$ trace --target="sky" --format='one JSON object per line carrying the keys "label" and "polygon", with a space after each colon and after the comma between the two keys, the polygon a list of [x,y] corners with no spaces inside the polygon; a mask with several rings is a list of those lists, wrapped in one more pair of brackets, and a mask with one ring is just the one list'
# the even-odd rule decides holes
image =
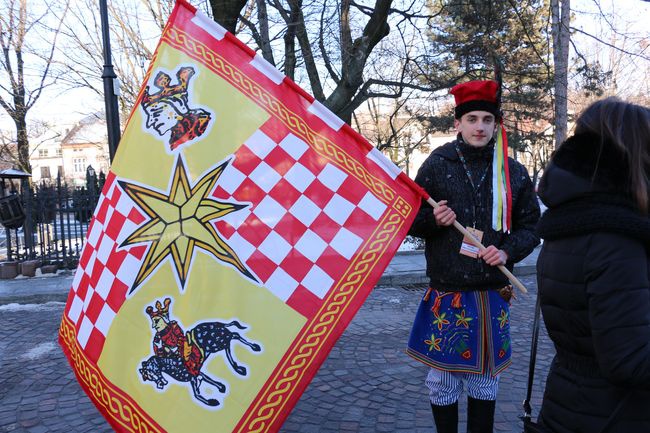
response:
{"label": "sky", "polygon": [[[64,90],[55,86],[46,91],[38,102],[30,112],[30,119],[42,119],[53,123],[69,125],[77,121],[91,112],[104,109],[104,103],[100,96],[83,89]],[[650,16],[650,3],[639,0],[600,0],[601,7],[608,12],[615,8],[617,17],[612,20],[616,26],[637,37],[644,37],[650,41],[650,30],[648,30],[647,21]],[[574,12],[574,19],[571,25],[589,33],[596,34],[604,40],[610,43],[612,36],[606,31],[598,28],[607,28],[607,22],[598,19],[597,0],[573,0],[571,5]],[[623,54],[619,60],[621,79],[632,78],[626,83],[620,83],[620,87],[625,90],[631,90],[643,83],[647,86],[647,80],[639,79],[639,70],[650,71],[650,61]],[[575,35],[575,42],[578,47],[585,55],[600,56],[601,61],[604,65],[608,65],[608,57],[612,51],[587,36]],[[0,129],[12,129],[13,125],[4,110],[0,110]],[[650,47],[645,53],[650,59]],[[621,40],[622,36],[618,35],[616,39]]]}

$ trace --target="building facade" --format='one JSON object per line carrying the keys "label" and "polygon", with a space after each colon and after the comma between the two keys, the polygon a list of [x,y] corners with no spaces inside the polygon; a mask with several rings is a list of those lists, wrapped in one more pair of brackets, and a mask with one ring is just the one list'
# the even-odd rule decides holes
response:
{"label": "building facade", "polygon": [[32,181],[36,183],[54,184],[59,176],[70,186],[79,187],[86,185],[86,170],[90,166],[98,173],[107,173],[110,165],[108,147],[106,122],[102,114],[95,114],[87,116],[72,126],[51,129],[42,136],[30,141],[30,161],[32,168]]}

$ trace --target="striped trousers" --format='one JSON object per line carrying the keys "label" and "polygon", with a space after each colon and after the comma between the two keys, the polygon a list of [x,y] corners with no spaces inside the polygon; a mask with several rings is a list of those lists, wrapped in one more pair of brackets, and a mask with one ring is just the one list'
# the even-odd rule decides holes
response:
{"label": "striped trousers", "polygon": [[488,371],[484,374],[452,372],[431,368],[425,381],[428,388],[431,403],[438,406],[445,406],[450,405],[458,401],[463,390],[463,380],[467,385],[467,392],[470,397],[481,400],[496,400],[500,375],[492,376]]}

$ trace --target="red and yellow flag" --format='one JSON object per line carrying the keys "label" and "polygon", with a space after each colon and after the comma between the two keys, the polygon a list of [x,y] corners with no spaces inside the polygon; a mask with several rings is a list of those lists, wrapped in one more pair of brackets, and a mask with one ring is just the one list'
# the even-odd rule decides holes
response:
{"label": "red and yellow flag", "polygon": [[407,232],[420,204],[420,189],[362,137],[232,35],[184,1],[179,1],[170,17],[129,120],[94,215],[59,330],[61,344],[84,390],[117,432],[276,432],[329,352],[380,277]]}

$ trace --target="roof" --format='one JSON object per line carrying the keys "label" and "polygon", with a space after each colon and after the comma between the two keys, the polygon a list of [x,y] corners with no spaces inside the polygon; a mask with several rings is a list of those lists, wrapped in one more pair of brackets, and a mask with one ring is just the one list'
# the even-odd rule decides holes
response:
{"label": "roof", "polygon": [[99,144],[107,142],[107,133],[106,122],[103,113],[95,113],[85,117],[71,128],[61,141],[61,146],[80,144],[96,143]]}
{"label": "roof", "polygon": [[24,178],[31,177],[31,174],[25,172],[21,170],[11,168],[9,169],[1,170],[0,173],[0,178]]}

